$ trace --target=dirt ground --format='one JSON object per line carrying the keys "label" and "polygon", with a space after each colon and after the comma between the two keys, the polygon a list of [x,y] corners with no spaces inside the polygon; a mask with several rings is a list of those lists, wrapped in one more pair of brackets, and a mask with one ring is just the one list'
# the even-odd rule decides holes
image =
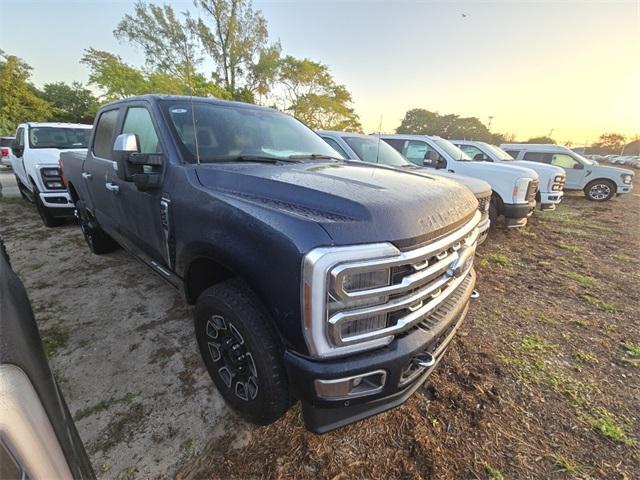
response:
{"label": "dirt ground", "polygon": [[517,231],[492,231],[476,258],[481,298],[473,304],[458,337],[429,381],[402,407],[321,437],[304,431],[298,405],[270,427],[255,427],[242,422],[226,407],[204,370],[193,336],[191,314],[176,292],[122,250],[105,256],[90,255],[76,224],[50,230],[43,227],[33,207],[16,198],[0,199],[0,234],[4,237],[15,269],[27,287],[52,365],[99,478],[326,478],[561,479],[565,478],[640,479],[640,195],[634,194],[598,205],[571,194],[555,212],[536,212],[527,228]]}

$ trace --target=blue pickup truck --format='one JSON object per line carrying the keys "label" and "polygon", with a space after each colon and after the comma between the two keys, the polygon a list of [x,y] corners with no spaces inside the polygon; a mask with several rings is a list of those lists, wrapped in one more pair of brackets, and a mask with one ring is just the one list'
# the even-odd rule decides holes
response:
{"label": "blue pickup truck", "polygon": [[87,153],[71,152],[61,154],[62,171],[85,238],[92,252],[102,254],[122,246],[183,293],[187,302],[194,305],[195,335],[208,373],[227,402],[250,422],[267,425],[280,417],[295,400],[301,400],[307,429],[322,433],[402,404],[421,385],[440,359],[465,316],[475,283],[473,263],[481,214],[473,194],[461,184],[335,158],[336,154],[318,135],[289,115],[255,105],[191,97],[147,95],[110,103],[98,111]]}

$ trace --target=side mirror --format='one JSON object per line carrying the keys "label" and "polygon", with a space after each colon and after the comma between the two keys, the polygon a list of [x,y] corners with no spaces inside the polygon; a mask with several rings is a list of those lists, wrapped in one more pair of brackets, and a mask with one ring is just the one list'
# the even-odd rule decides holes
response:
{"label": "side mirror", "polygon": [[487,159],[483,153],[477,153],[473,158],[474,161],[484,161]]}
{"label": "side mirror", "polygon": [[158,153],[152,154],[140,153],[140,143],[137,135],[129,133],[119,134],[114,143],[114,155],[117,165],[117,174],[118,178],[124,181],[131,181],[137,186],[139,190],[150,190],[159,187],[161,183],[162,169],[164,162],[164,156]]}
{"label": "side mirror", "polygon": [[578,162],[576,162],[573,167],[573,169],[577,169],[580,170],[584,169],[584,165],[582,163]]}
{"label": "side mirror", "polygon": [[127,162],[130,156],[140,152],[139,142],[137,137],[135,134],[127,133],[119,134],[114,143],[113,150],[114,158],[117,164],[117,175],[120,180],[127,181],[131,181],[131,176]]}
{"label": "side mirror", "polygon": [[11,149],[14,156],[19,157],[17,158],[22,157],[22,156],[24,152],[24,146],[22,146],[18,145],[16,141],[14,140],[11,145]]}

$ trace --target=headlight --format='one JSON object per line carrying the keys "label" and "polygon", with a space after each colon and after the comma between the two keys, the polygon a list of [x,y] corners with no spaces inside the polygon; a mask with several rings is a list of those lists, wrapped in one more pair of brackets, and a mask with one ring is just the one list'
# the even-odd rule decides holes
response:
{"label": "headlight", "polygon": [[41,171],[43,177],[60,177],[61,172],[59,168],[42,168]]}
{"label": "headlight", "polygon": [[560,183],[564,182],[565,177],[563,176],[565,175],[556,175],[553,181],[556,183]]}
{"label": "headlight", "polygon": [[622,176],[621,174],[622,183],[625,184],[630,184],[632,183],[633,175],[627,174],[623,174]]}
{"label": "headlight", "polygon": [[512,203],[524,203],[526,200],[526,194],[528,189],[529,183],[533,180],[527,177],[523,177],[516,180],[512,195]]}

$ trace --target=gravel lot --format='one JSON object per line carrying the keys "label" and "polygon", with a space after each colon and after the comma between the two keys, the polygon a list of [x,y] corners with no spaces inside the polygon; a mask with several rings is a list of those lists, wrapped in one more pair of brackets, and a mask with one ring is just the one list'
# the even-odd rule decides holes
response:
{"label": "gravel lot", "polygon": [[[401,408],[321,437],[304,431],[297,406],[273,426],[258,428],[243,423],[226,407],[204,371],[193,335],[191,315],[178,293],[121,250],[105,256],[90,255],[76,224],[51,229],[43,227],[34,207],[15,197],[0,199],[0,227],[15,269],[27,288],[52,365],[99,478],[147,478],[151,477],[278,478],[640,478],[640,380],[640,264],[639,260],[640,198],[636,193],[599,205],[571,195],[556,212],[536,213],[525,230],[492,232],[478,254],[480,300],[473,305],[457,339],[430,381]],[[13,174],[0,171],[5,194]]]}

